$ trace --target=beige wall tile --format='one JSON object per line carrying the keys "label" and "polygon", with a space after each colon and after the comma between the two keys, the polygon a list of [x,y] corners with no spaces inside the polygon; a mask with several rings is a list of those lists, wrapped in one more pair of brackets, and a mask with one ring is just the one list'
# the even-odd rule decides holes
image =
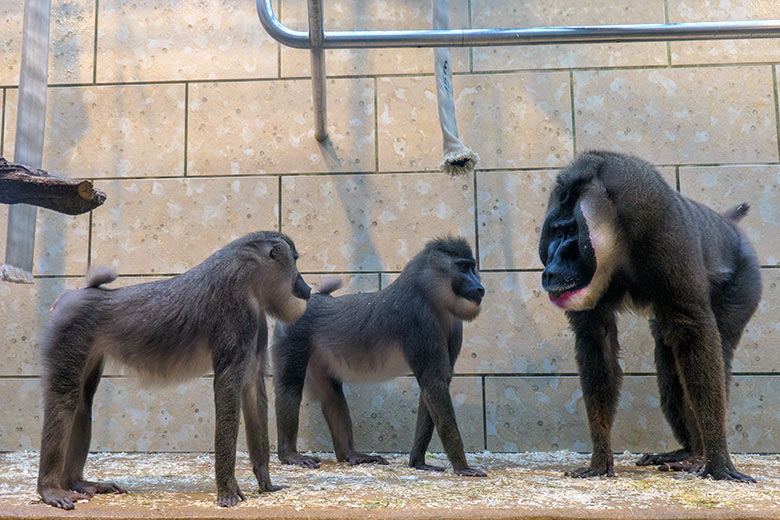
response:
{"label": "beige wall tile", "polygon": [[328,129],[330,142],[320,145],[314,138],[314,120],[311,96],[311,82],[306,80],[247,83],[216,83],[191,85],[189,94],[188,173],[192,175],[206,175],[236,173],[276,173],[374,171],[374,89],[372,80],[338,79],[328,81]]}
{"label": "beige wall tile", "polygon": [[[199,378],[175,387],[144,389],[134,378],[104,378],[95,398],[92,451],[207,451],[213,449],[213,396],[210,378]],[[488,445],[490,451],[515,451],[569,449],[588,452],[591,446],[579,382],[575,376],[561,377],[489,377],[485,380]],[[413,378],[401,378],[391,383],[345,387],[345,393],[350,404],[358,450],[407,452],[412,442],[418,394]],[[733,384],[728,428],[730,448],[732,452],[772,452],[775,441],[772,432],[777,430],[778,417],[770,411],[777,409],[778,378],[762,376],[736,376]],[[655,379],[651,376],[632,376],[625,378],[613,434],[613,449],[639,451],[672,449],[677,446],[662,416]],[[0,451],[39,448],[42,417],[39,379],[4,379],[0,394],[7,406],[0,408]],[[472,451],[482,450],[482,415],[480,378],[456,378],[452,385],[453,402],[466,449]],[[332,450],[331,440],[317,404],[306,398],[301,408],[300,450]],[[275,416],[269,408],[269,430],[275,451]],[[239,435],[239,449],[246,449],[243,426]],[[436,435],[429,451],[441,451]],[[272,386],[268,380],[269,402],[273,403]]]}
{"label": "beige wall tile", "polygon": [[282,230],[298,240],[299,248],[309,253],[299,260],[299,268],[304,271],[347,271],[400,270],[430,239],[447,234],[462,235],[474,245],[474,214],[473,179],[469,177],[451,178],[445,175],[385,174],[377,175],[283,177],[282,182]]}
{"label": "beige wall tile", "polygon": [[780,373],[780,349],[775,347],[780,343],[780,269],[762,269],[762,299],[756,312],[746,327],[740,343],[737,349],[732,369],[737,372],[743,371],[754,372],[767,372]]}
{"label": "beige wall tile", "polygon": [[[176,386],[157,388],[144,388],[136,378],[104,378],[96,395],[94,409],[92,451],[210,451],[214,449],[214,404],[211,378],[198,378]],[[239,437],[243,440],[243,432]]]}
{"label": "beige wall tile", "polygon": [[278,230],[278,184],[275,178],[239,178],[106,181],[96,184],[107,193],[107,200],[103,207],[93,215],[92,261],[95,265],[108,265],[123,274],[151,274],[183,272],[197,265],[210,254],[234,239],[254,230]]}
{"label": "beige wall tile", "polygon": [[[363,1],[340,0],[324,3],[324,26],[326,31],[410,30],[432,28],[432,4],[424,0],[399,2]],[[408,49],[386,48],[382,49],[353,49],[329,50],[325,52],[327,75],[426,73],[433,73],[433,51],[429,49]],[[310,51],[281,46],[282,77],[310,76]],[[281,21],[290,29],[308,31],[307,6],[306,0],[282,0],[281,5]],[[450,3],[450,28],[468,28],[469,18],[467,0],[455,0]],[[452,63],[454,72],[469,71],[469,54],[466,48],[452,48]]]}
{"label": "beige wall tile", "polygon": [[[671,42],[671,55],[673,64],[704,64],[750,62],[773,62],[780,61],[780,51],[778,39],[754,39],[750,40],[735,40],[688,42]],[[670,23],[692,22],[759,20],[770,20],[780,18],[780,4],[771,0],[731,0],[727,2],[714,2],[710,0],[674,0],[669,3],[669,19]]]}
{"label": "beige wall tile", "polygon": [[[177,386],[144,388],[136,378],[106,377],[100,382],[93,409],[93,426],[92,451],[214,451],[214,412],[212,380],[208,378],[197,378]],[[419,394],[417,384],[413,378],[404,377],[384,384],[345,386],[345,394],[350,405],[356,445],[358,450],[385,452],[409,452],[413,440]],[[39,449],[43,415],[40,379],[3,379],[0,396],[7,405],[0,409],[0,451],[31,449]],[[473,377],[457,377],[452,381],[451,393],[460,431],[467,451],[479,451],[484,449],[481,380]],[[302,450],[333,451],[332,442],[318,403],[305,396],[302,406],[298,448]],[[266,385],[269,396],[269,429],[272,453],[275,459],[276,429],[272,380],[268,379]],[[247,450],[243,420],[238,435],[238,449]],[[442,452],[438,435],[434,435],[429,451]]]}
{"label": "beige wall tile", "polygon": [[780,166],[733,166],[680,168],[680,181],[682,193],[721,212],[743,202],[750,203],[751,209],[739,225],[746,233],[757,252],[761,265],[780,265]]}
{"label": "beige wall tile", "polygon": [[380,276],[380,288],[384,288],[397,279],[400,273],[381,273]]}
{"label": "beige wall tile", "polygon": [[[414,378],[402,377],[390,382],[378,384],[345,385],[345,395],[349,404],[353,424],[356,450],[405,453],[410,450],[414,436],[419,395],[419,388]],[[455,377],[452,382],[451,395],[460,431],[466,451],[480,451],[484,449],[482,421],[482,391],[480,377]],[[329,431],[321,413],[319,404],[306,397],[301,410],[301,424],[298,446],[300,450],[312,450],[333,451],[333,446]],[[435,452],[443,451],[438,435],[435,434],[428,451]]]}
{"label": "beige wall tile", "polygon": [[31,450],[40,448],[40,435],[43,415],[40,397],[40,384],[37,378],[28,379],[0,379],[0,400],[4,404],[0,408],[0,451]]}
{"label": "beige wall tile", "polygon": [[578,149],[603,148],[636,154],[654,163],[667,164],[760,162],[778,161],[777,139],[771,70],[765,66],[739,67],[688,68],[655,70],[587,71],[574,72],[574,93],[575,123]]}
{"label": "beige wall tile", "polygon": [[[129,85],[125,86],[111,86],[52,88],[48,89],[46,130],[43,161],[44,168],[65,177],[80,177],[169,176],[182,174],[184,163],[184,109],[185,89],[184,85]],[[5,132],[5,150],[9,158],[14,147],[18,90],[8,90]]]}
{"label": "beige wall tile", "polygon": [[[41,371],[39,350],[45,329],[45,323],[51,307],[61,292],[67,289],[74,289],[83,285],[82,280],[78,278],[39,278],[31,285],[0,282],[0,329],[5,347],[0,355],[0,376],[39,375]],[[0,380],[0,389],[6,381]]]}
{"label": "beige wall tile", "polygon": [[[547,451],[565,449],[588,452],[592,449],[580,384],[577,377],[488,377],[485,385],[488,449],[492,451]],[[622,393],[612,437],[612,447],[614,451],[632,450],[639,451],[658,449],[670,449],[676,446],[670,430],[663,420],[654,377],[629,377],[624,379]]]}
{"label": "beige wall tile", "polygon": [[[486,384],[487,447],[492,451],[545,451],[563,449],[589,452],[591,445],[584,404],[578,378],[574,377],[487,377]],[[651,376],[631,376],[624,379],[615,425],[612,430],[612,449],[617,452],[628,450],[635,452],[670,450],[679,447],[663,417],[655,378]],[[731,395],[731,409],[727,429],[729,436],[729,449],[734,452],[758,452],[771,451],[775,442],[771,432],[776,431],[778,418],[771,412],[778,404],[778,378],[757,376],[737,376],[734,382]]]}
{"label": "beige wall tile", "polygon": [[543,268],[538,254],[541,227],[544,221],[549,195],[558,171],[519,171],[517,172],[478,172],[477,177],[477,191],[480,269],[523,268]]}
{"label": "beige wall tile", "polygon": [[[212,381],[208,378],[200,378],[172,387],[143,388],[136,378],[104,377],[94,397],[91,451],[214,451],[214,411]],[[0,395],[7,406],[0,408],[0,451],[40,449],[40,435],[43,419],[42,395],[40,380],[36,379],[5,379],[0,387]],[[239,449],[246,449],[242,425],[239,437]]]}
{"label": "beige wall tile", "polygon": [[624,372],[633,372],[652,373],[656,372],[654,349],[655,351],[655,343],[650,330],[649,317],[645,315],[628,312],[619,313],[617,322],[618,330],[618,340],[621,348],[619,362]]}
{"label": "beige wall tile", "polygon": [[464,340],[463,349],[455,368],[457,373],[522,373],[577,372],[574,357],[574,337],[569,327],[564,313],[551,304],[541,287],[540,272],[500,273],[482,272],[481,278],[486,291],[481,314],[472,322],[464,325]]}
{"label": "beige wall tile", "polygon": [[727,428],[729,446],[730,450],[736,452],[759,453],[775,452],[777,442],[776,433],[779,428],[777,411],[780,406],[780,378],[763,376],[738,376],[733,379],[730,397],[730,410]]}
{"label": "beige wall tile", "polygon": [[181,2],[174,0],[142,0],[135,2],[120,0],[102,0],[98,5],[97,81],[115,82],[189,80],[277,77],[278,46],[262,28],[258,19],[254,2],[245,2],[237,0],[203,0],[199,2]]}
{"label": "beige wall tile", "polygon": [[[87,270],[88,251],[89,215],[69,216],[46,209],[38,208],[36,219],[36,231],[33,275],[83,275]],[[5,259],[8,206],[0,204],[0,258]]]}
{"label": "beige wall tile", "polygon": [[[462,76],[454,79],[456,112],[460,122],[459,133],[464,143],[480,155],[479,168],[521,168],[562,166],[572,156],[571,110],[568,73],[563,72]],[[434,81],[433,77],[406,77],[402,78],[379,78],[378,83],[378,106],[379,162],[381,171],[436,170],[442,158],[442,140],[437,111]]]}
{"label": "beige wall tile", "polygon": [[[611,2],[579,2],[575,0],[557,0],[542,2],[531,0],[508,2],[496,0],[472,3],[473,28],[496,28],[655,23],[664,23],[664,4],[662,0],[641,1],[619,0]],[[598,67],[648,65],[662,65],[667,63],[666,45],[661,42],[651,43],[554,45],[497,47],[476,47],[473,51],[475,70],[504,70],[538,68]]]}
{"label": "beige wall tile", "polygon": [[[92,82],[93,73],[95,0],[53,0],[51,4],[51,16],[48,79],[49,84]],[[24,10],[24,2],[20,0],[1,0],[0,5],[0,84],[17,85],[19,81]]]}

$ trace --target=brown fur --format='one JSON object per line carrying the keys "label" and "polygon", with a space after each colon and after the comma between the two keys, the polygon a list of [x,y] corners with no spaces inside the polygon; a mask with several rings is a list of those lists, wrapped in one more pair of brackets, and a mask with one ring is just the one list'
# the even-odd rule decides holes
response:
{"label": "brown fur", "polygon": [[234,476],[236,442],[239,422],[239,409],[243,406],[250,457],[261,491],[274,491],[268,472],[267,404],[262,372],[267,341],[266,313],[286,321],[295,321],[303,312],[310,291],[297,271],[295,246],[289,238],[276,232],[257,232],[232,242],[186,273],[165,280],[114,289],[101,287],[117,278],[115,271],[98,267],[88,275],[85,288],[63,293],[48,319],[48,333],[42,345],[43,364],[44,412],[38,491],[46,504],[72,510],[74,500],[100,493],[124,491],[118,484],[86,482],[82,472],[90,444],[92,400],[100,379],[105,357],[113,358],[140,374],[145,382],[174,383],[200,375],[210,369],[214,370],[214,392],[217,424],[215,446],[218,503],[226,507],[244,499]]}
{"label": "brown fur", "polygon": [[[567,473],[575,477],[614,474],[610,432],[617,406],[622,375],[618,362],[619,348],[615,316],[625,305],[649,311],[656,345],[656,361],[662,409],[683,449],[666,454],[646,455],[638,463],[663,465],[691,458],[688,466],[716,479],[754,480],[734,469],[726,445],[727,392],[733,355],[745,326],[758,305],[761,293],[760,271],[754,250],[735,224],[749,209],[744,203],[720,215],[670,188],[651,165],[634,157],[606,152],[586,152],[571,163],[558,177],[550,197],[539,249],[545,268],[541,279],[553,302],[564,308],[575,332],[577,360],[593,443],[591,466]],[[705,456],[705,465],[694,463]]]}
{"label": "brown fur", "polygon": [[456,473],[465,476],[484,476],[483,472],[468,466],[450,398],[449,389],[454,364],[460,351],[462,339],[462,320],[472,320],[478,315],[484,290],[479,281],[471,249],[464,239],[449,238],[432,241],[405,267],[398,279],[381,291],[335,297],[315,295],[309,303],[305,314],[291,327],[276,327],[273,352],[280,462],[318,468],[320,459],[302,455],[296,449],[299,409],[304,383],[314,398],[318,399],[331,432],[337,459],[351,463],[387,463],[383,457],[355,451],[349,410],[342,389],[342,382],[371,382],[389,380],[411,371],[417,378],[421,390],[415,439],[410,458],[410,467],[431,470],[443,469],[425,464],[425,453],[435,427]]}

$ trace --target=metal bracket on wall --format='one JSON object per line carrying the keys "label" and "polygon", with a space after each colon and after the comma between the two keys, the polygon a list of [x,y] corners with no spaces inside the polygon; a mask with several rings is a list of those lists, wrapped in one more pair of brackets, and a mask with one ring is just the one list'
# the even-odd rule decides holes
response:
{"label": "metal bracket on wall", "polygon": [[292,30],[282,24],[275,15],[271,4],[273,0],[256,0],[258,16],[262,25],[272,38],[286,46],[311,50],[311,66],[315,115],[315,136],[318,141],[327,140],[327,123],[324,49],[370,48],[498,46],[586,43],[739,39],[780,37],[780,20],[704,22],[694,23],[576,26],[499,29],[396,30],[390,31],[341,31],[325,32],[323,24],[323,0],[308,0],[308,32]]}

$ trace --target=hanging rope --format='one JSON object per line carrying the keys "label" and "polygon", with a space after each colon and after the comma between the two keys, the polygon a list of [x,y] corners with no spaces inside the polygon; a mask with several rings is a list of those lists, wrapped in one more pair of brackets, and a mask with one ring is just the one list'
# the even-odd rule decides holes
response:
{"label": "hanging rope", "polygon": [[[453,94],[451,55],[449,48],[445,47],[441,48],[436,47],[434,52],[438,110],[443,139],[443,148],[444,158],[439,166],[442,171],[450,175],[464,175],[473,172],[478,160],[478,155],[461,142],[458,135]],[[449,29],[449,0],[433,0],[434,18],[432,27],[436,30]]]}

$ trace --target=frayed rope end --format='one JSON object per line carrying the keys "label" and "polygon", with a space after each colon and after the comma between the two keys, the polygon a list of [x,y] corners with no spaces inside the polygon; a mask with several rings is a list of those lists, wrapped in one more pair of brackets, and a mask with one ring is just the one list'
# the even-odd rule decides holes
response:
{"label": "frayed rope end", "polygon": [[460,176],[469,174],[473,172],[479,160],[478,154],[467,148],[453,152],[447,153],[442,161],[439,165],[441,171],[451,176]]}
{"label": "frayed rope end", "polygon": [[33,275],[23,269],[7,264],[3,264],[0,270],[0,279],[8,282],[26,284],[33,284],[34,280]]}

